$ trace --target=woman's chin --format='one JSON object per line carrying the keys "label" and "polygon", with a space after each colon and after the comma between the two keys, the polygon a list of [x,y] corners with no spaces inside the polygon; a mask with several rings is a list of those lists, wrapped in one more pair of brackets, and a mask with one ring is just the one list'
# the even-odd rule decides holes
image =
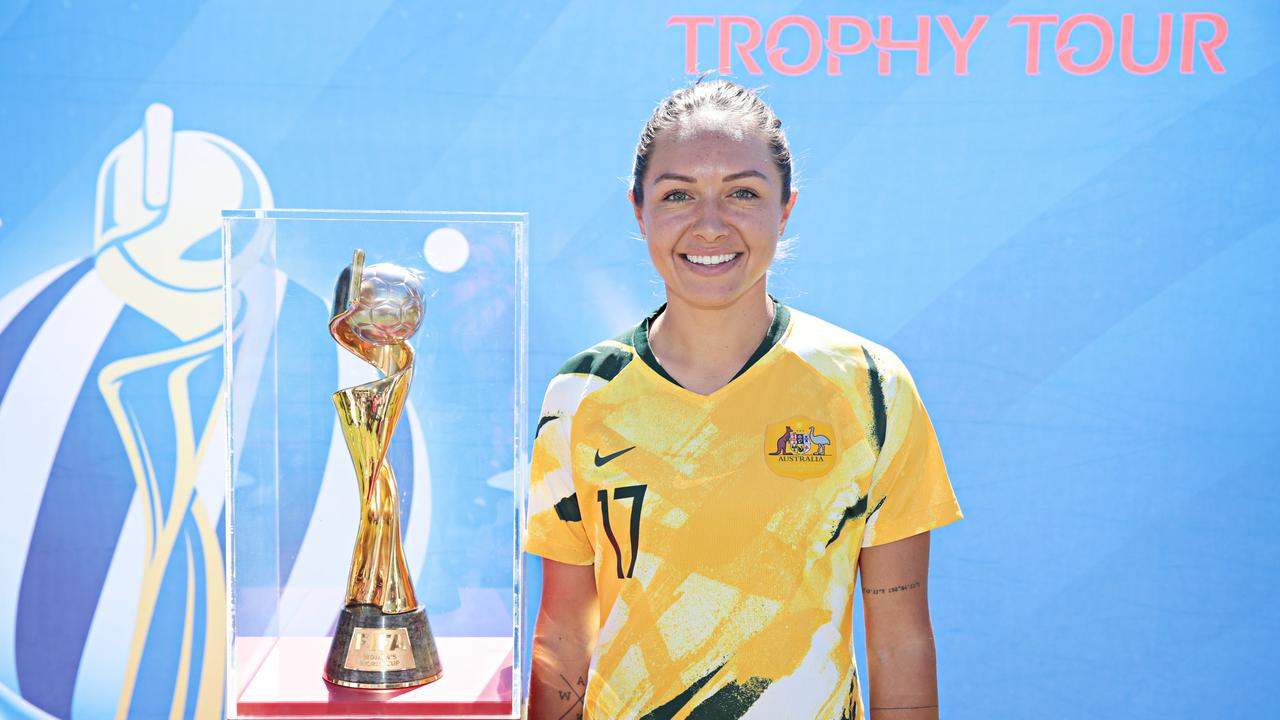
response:
{"label": "woman's chin", "polygon": [[714,284],[702,282],[700,283],[683,283],[677,288],[668,283],[667,290],[669,304],[673,300],[680,304],[701,309],[722,309],[731,307],[743,300],[752,297],[757,289],[759,295],[764,296],[764,283],[743,284],[739,282]]}

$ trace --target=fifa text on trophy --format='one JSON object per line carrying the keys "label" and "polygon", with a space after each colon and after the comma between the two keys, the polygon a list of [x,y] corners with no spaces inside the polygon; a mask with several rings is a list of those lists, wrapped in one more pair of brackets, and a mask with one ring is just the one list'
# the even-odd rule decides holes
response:
{"label": "fifa text on trophy", "polygon": [[329,330],[336,342],[382,371],[384,378],[335,392],[332,396],[355,468],[360,494],[360,522],[350,570],[346,598],[324,670],[325,681],[347,687],[383,689],[413,687],[439,679],[442,669],[424,608],[418,605],[403,554],[397,482],[386,458],[389,444],[406,402],[414,368],[414,351],[408,340],[422,324],[423,298],[420,280],[411,270],[385,263],[364,267],[364,252],[356,249],[352,265],[343,271],[337,284]]}

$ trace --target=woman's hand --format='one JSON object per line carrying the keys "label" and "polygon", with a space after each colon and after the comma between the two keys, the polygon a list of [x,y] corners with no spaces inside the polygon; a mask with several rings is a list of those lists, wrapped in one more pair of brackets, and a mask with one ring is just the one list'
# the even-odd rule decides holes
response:
{"label": "woman's hand", "polygon": [[581,720],[588,679],[588,670],[598,628],[598,604],[593,566],[579,566],[543,559],[543,587],[540,609],[534,632],[528,713],[528,720]]}
{"label": "woman's hand", "polygon": [[938,706],[935,651],[927,595],[929,532],[924,532],[898,541],[861,549],[859,564],[862,585],[870,691],[870,709],[872,720],[937,720]]}

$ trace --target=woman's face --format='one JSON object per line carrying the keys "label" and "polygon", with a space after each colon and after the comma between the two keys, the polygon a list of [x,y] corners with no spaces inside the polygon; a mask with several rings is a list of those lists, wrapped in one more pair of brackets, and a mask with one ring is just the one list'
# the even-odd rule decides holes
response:
{"label": "woman's face", "polygon": [[687,134],[667,131],[657,137],[651,151],[643,187],[643,205],[634,209],[653,264],[665,282],[669,299],[678,299],[693,306],[709,309],[727,307],[757,288],[763,294],[765,277],[797,195],[783,199],[781,178],[767,142],[757,134],[746,134],[739,138],[719,130],[707,129]]}

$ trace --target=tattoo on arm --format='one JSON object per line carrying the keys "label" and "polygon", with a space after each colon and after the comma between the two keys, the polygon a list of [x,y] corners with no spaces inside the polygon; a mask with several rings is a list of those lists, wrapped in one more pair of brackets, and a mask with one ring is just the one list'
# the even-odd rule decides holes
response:
{"label": "tattoo on arm", "polygon": [[571,703],[558,720],[582,720],[583,716],[585,693],[587,684],[585,676],[578,676],[576,683],[572,683],[562,673],[559,676],[567,690],[558,690],[560,700]]}
{"label": "tattoo on arm", "polygon": [[897,585],[886,588],[863,588],[864,595],[879,595],[911,590],[921,587],[921,582],[916,581],[903,585]]}

